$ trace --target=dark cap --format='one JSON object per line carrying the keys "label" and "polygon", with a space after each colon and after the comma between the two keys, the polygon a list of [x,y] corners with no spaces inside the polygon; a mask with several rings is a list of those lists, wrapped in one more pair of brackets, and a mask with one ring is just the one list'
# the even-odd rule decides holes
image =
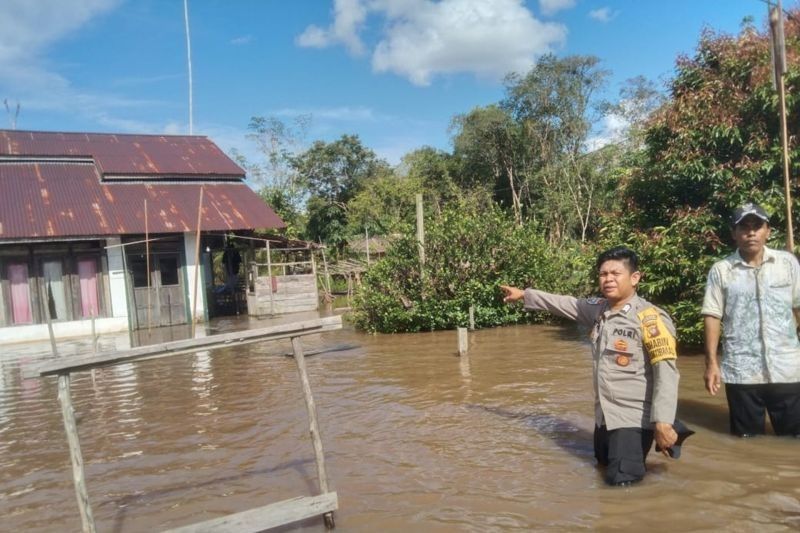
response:
{"label": "dark cap", "polygon": [[765,222],[769,223],[769,217],[764,209],[757,204],[751,203],[747,203],[734,210],[731,219],[732,225],[737,225],[746,217],[752,215],[757,217]]}

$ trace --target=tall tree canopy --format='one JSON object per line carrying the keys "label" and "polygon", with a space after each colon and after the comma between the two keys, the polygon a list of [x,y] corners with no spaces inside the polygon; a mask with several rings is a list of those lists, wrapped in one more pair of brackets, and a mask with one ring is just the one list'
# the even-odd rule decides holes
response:
{"label": "tall tree canopy", "polygon": [[346,242],[347,235],[349,202],[369,183],[391,172],[389,165],[381,159],[370,149],[363,145],[357,135],[342,135],[338,140],[331,142],[317,141],[306,151],[292,158],[292,165],[304,183],[310,196],[307,206],[307,216],[306,237],[311,240],[320,240],[341,246]]}

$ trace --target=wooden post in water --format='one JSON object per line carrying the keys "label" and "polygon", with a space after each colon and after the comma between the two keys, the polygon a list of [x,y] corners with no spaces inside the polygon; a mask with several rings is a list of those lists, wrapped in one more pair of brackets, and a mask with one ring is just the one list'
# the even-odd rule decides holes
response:
{"label": "wooden post in water", "polygon": [[458,352],[459,356],[467,355],[468,349],[468,335],[467,328],[459,327],[457,328],[458,336]]}
{"label": "wooden post in water", "polygon": [[[301,339],[298,337],[291,337],[294,358],[297,366],[309,418],[309,428],[312,440],[316,463],[319,482],[320,494],[329,493],[327,475],[324,460],[323,448],[317,420],[316,409],[306,369],[305,358],[302,347]],[[324,519],[326,526],[331,529],[335,527],[333,512],[324,514]]]}
{"label": "wooden post in water", "polygon": [[49,337],[51,345],[51,349],[54,356],[58,355],[52,322],[50,314],[50,304],[49,304],[51,295],[50,292],[50,287],[48,282],[45,292],[45,312],[48,330]]}
{"label": "wooden post in water", "polygon": [[332,303],[333,299],[331,283],[331,279],[329,274],[327,262],[325,252],[325,248],[320,239],[320,248],[323,260],[323,266],[325,277],[326,290],[327,294],[327,297]]}
{"label": "wooden post in water", "polygon": [[269,288],[270,302],[270,315],[274,315],[274,297],[272,272],[271,255],[271,247],[270,242],[271,241],[267,240],[266,245],[267,255],[268,277]]}
{"label": "wooden post in water", "polygon": [[58,398],[61,405],[61,410],[67,436],[76,494],[84,533],[95,533],[95,525],[89,501],[78,435],[77,426],[71,401],[70,384],[70,377],[68,373],[58,375]]}
{"label": "wooden post in water", "polygon": [[469,329],[471,330],[475,330],[474,309],[474,305],[470,305],[469,310]]}

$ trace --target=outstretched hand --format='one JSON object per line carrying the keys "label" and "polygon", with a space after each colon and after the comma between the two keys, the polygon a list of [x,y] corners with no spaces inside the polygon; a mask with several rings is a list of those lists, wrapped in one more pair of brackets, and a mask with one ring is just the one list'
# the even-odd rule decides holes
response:
{"label": "outstretched hand", "polygon": [[504,296],[503,301],[506,303],[515,302],[520,300],[524,298],[524,291],[516,287],[509,286],[505,285],[500,285],[500,287],[503,292]]}

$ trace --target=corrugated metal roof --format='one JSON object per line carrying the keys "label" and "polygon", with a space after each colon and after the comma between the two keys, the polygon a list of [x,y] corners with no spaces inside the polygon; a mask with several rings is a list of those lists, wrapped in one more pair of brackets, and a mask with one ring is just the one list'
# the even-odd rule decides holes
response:
{"label": "corrugated metal roof", "polygon": [[102,177],[147,175],[155,179],[171,176],[231,178],[239,179],[245,177],[245,171],[224,154],[217,145],[204,136],[181,136],[23,131],[17,130],[0,130],[0,156],[41,157],[87,157],[95,159]]}
{"label": "corrugated metal roof", "polygon": [[279,228],[285,227],[283,221],[243,182],[207,182],[202,184],[194,182],[101,182],[95,165],[88,163],[71,163],[6,161],[0,163],[0,239],[102,235],[141,234],[145,232],[144,199],[148,202],[148,229],[150,233],[167,233],[195,231],[197,223],[197,210],[201,185],[204,189],[201,227],[203,231]]}

